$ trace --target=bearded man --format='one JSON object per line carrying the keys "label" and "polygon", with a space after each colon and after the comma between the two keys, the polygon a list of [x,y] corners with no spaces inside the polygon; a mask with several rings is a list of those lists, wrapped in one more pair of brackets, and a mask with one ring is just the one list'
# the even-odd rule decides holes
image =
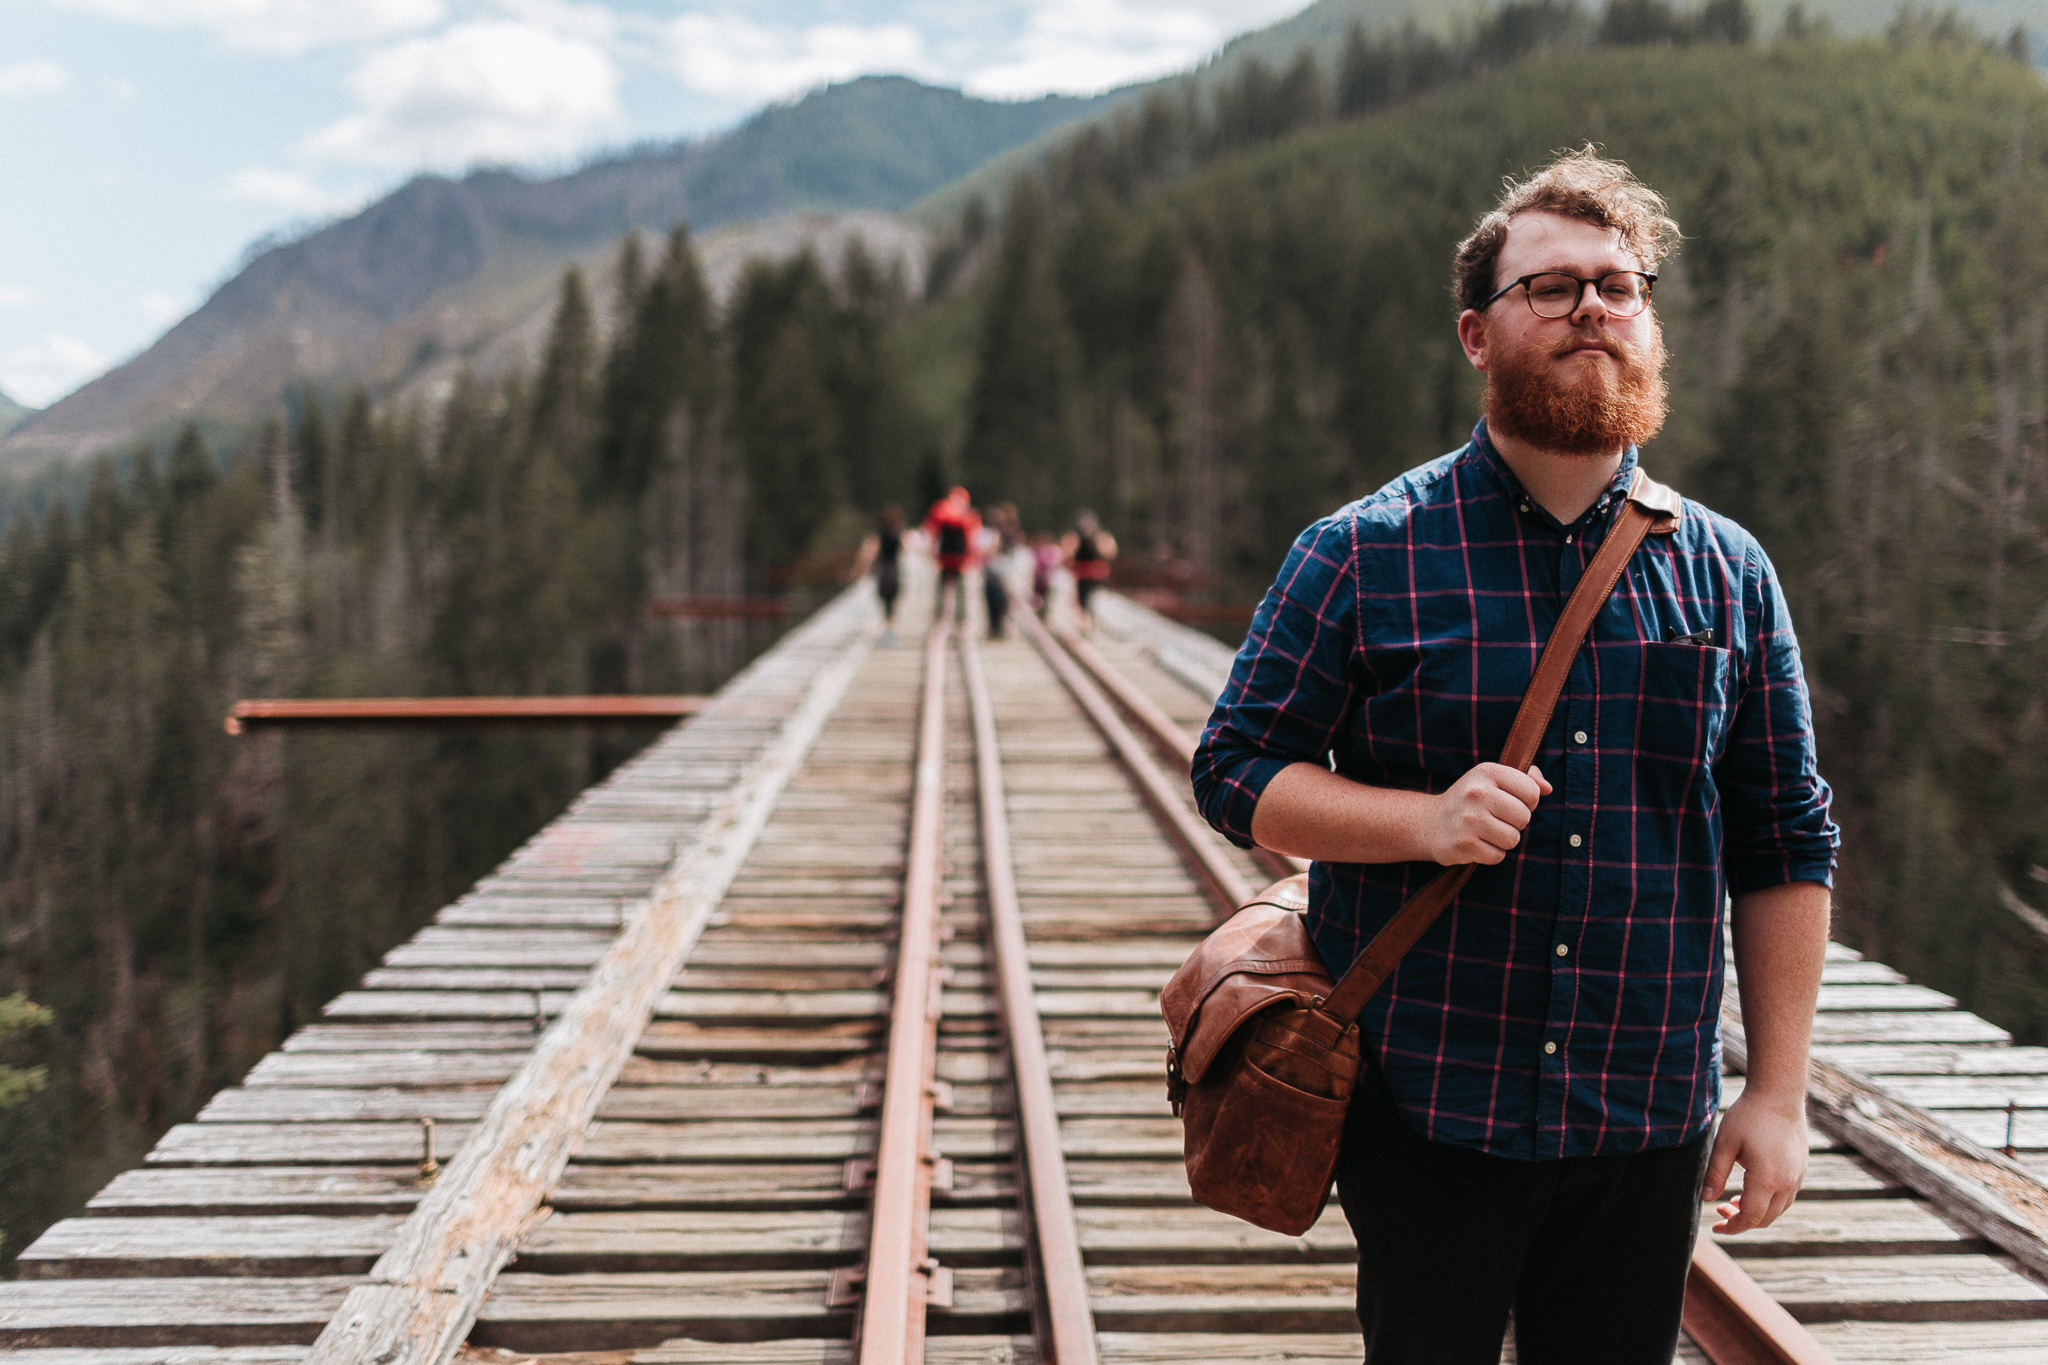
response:
{"label": "bearded man", "polygon": [[[1807,1052],[1826,939],[1837,832],[1816,766],[1806,692],[1787,608],[1766,555],[1737,525],[1687,499],[1676,531],[1638,547],[1577,654],[1533,767],[1520,772],[1495,763],[1547,636],[1625,501],[1639,452],[1666,416],[1662,336],[1648,294],[1678,231],[1655,192],[1589,146],[1509,189],[1456,252],[1459,340],[1486,382],[1484,417],[1468,443],[1315,524],[1298,539],[1260,609],[1202,739],[1193,779],[1204,814],[1230,838],[1311,858],[1309,929],[1334,976],[1443,864],[1480,867],[1359,1016],[1365,1062],[1338,1161],[1338,1192],[1359,1244],[1358,1312],[1370,1365],[1496,1365],[1511,1315],[1521,1365],[1670,1365],[1702,1198],[1720,1199],[1736,1164],[1742,1192],[1719,1207],[1718,1233],[1768,1226],[1792,1201],[1804,1175]],[[1746,1087],[1718,1124],[1723,908],[1729,894],[1749,1060]]]}

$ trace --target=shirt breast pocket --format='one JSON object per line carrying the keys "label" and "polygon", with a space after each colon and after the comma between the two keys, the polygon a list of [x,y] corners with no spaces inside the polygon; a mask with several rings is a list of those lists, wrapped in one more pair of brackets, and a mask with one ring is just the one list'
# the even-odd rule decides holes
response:
{"label": "shirt breast pocket", "polygon": [[1690,785],[1699,771],[1719,759],[1733,710],[1732,652],[1725,648],[1699,644],[1645,642],[1639,645],[1640,657],[1636,752],[1647,777],[1658,770],[1679,786]]}

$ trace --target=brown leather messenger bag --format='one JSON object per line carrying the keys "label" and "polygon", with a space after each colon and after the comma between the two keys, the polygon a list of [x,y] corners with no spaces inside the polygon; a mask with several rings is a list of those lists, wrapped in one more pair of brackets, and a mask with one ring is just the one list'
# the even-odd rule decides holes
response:
{"label": "brown leather messenger bag", "polygon": [[[1402,906],[1334,986],[1305,926],[1306,874],[1278,882],[1211,933],[1164,987],[1160,1004],[1169,1027],[1168,1094],[1183,1123],[1186,1170],[1193,1196],[1202,1204],[1274,1231],[1299,1236],[1317,1221],[1330,1189],[1342,1127],[1361,1059],[1356,1017],[1387,975],[1465,885],[1477,865],[1448,866]],[[1573,661],[1599,612],[1646,535],[1677,530],[1682,501],[1637,469],[1615,524],[1572,593],[1550,636],[1516,715],[1500,763],[1520,771],[1531,767]]]}

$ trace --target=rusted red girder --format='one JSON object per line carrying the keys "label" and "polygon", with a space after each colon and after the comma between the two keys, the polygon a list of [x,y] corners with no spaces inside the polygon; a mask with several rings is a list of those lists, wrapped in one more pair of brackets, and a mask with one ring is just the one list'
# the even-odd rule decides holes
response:
{"label": "rusted red girder", "polygon": [[674,619],[779,619],[790,615],[797,609],[780,598],[723,597],[716,596],[676,596],[651,598],[647,604],[650,615]]}
{"label": "rusted red girder", "polygon": [[314,699],[249,699],[236,702],[223,724],[228,735],[240,735],[247,727],[287,724],[367,725],[639,722],[665,722],[695,714],[706,702],[702,696],[595,695],[591,696],[517,696]]}
{"label": "rusted red girder", "polygon": [[950,1273],[929,1255],[930,1199],[939,1159],[932,1142],[940,1003],[940,888],[944,784],[945,680],[954,588],[949,584],[927,639],[901,927],[871,1204],[869,1243],[856,1347],[856,1365],[902,1365],[923,1360],[927,1310],[933,1303],[950,1304]]}
{"label": "rusted red girder", "polygon": [[989,932],[989,951],[1010,1054],[1032,1235],[1033,1279],[1043,1296],[1038,1358],[1046,1365],[1097,1365],[1095,1328],[1061,1139],[1050,1067],[1033,986],[1010,843],[998,735],[978,645],[969,634],[962,637],[961,650],[974,735]]}

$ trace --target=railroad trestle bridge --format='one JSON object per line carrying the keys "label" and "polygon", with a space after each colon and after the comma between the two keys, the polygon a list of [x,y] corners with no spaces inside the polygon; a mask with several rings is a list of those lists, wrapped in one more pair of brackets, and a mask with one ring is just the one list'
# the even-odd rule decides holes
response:
{"label": "railroad trestle bridge", "polygon": [[[1184,756],[1230,661],[1225,646],[1107,593],[1089,642],[1023,622],[1010,640],[935,627],[930,576],[914,575],[889,649],[867,588],[851,588],[539,833],[282,1046],[21,1255],[19,1280],[0,1285],[0,1356],[34,1365],[575,1359],[711,1365],[1356,1362],[1352,1238],[1336,1205],[1302,1238],[1271,1235],[1193,1205],[1179,1166],[1181,1132],[1164,1099],[1158,988],[1223,911],[1285,867],[1227,846],[1192,814]],[[1699,1249],[1682,1360],[2011,1365],[2048,1359],[2048,1055],[1839,944],[1831,948],[1816,1034],[1813,1158],[1807,1193],[1776,1227]],[[1730,1098],[1740,1090],[1741,1032],[1729,1015]]]}

